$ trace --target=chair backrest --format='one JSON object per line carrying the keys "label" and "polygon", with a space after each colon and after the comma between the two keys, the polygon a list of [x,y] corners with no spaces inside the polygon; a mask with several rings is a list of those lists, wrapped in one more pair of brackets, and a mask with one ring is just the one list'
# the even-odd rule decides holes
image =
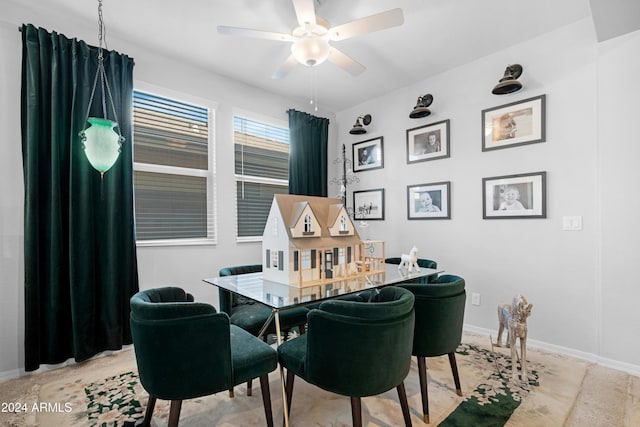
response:
{"label": "chair backrest", "polygon": [[[419,258],[418,257],[417,262],[419,267],[424,268],[428,268],[437,269],[437,262],[429,259]],[[412,280],[411,283],[431,283],[435,282],[438,276],[437,273],[429,276],[417,278]],[[402,262],[400,257],[385,258],[385,263],[398,265]]]}
{"label": "chair backrest", "polygon": [[461,341],[464,318],[464,312],[466,300],[465,280],[459,276],[446,274],[439,276],[435,283],[421,284],[400,284],[399,286],[411,291],[415,296],[415,307],[416,317],[413,350],[413,355],[428,357],[443,355],[454,352]]}
{"label": "chair backrest", "polygon": [[341,300],[330,300],[322,303],[318,309],[311,310],[308,315],[307,345],[305,366],[306,378],[323,389],[347,396],[358,397],[380,394],[400,384],[409,372],[414,323],[413,296],[409,291],[395,287],[386,287],[381,290],[375,302],[361,302]]}
{"label": "chair backrest", "polygon": [[229,389],[233,383],[230,342],[229,317],[223,313],[217,313],[214,307],[208,304],[195,302],[180,288],[169,287],[140,291],[131,298],[131,308],[130,323],[140,380],[144,388],[153,396],[160,399],[173,400],[189,399],[210,394]]}
{"label": "chair backrest", "polygon": [[[224,289],[220,288],[218,289],[219,295],[219,301],[220,311],[232,315],[233,306],[239,303],[243,303],[245,301]],[[226,267],[219,270],[219,277],[262,272],[262,264],[252,264],[250,265],[245,265]]]}

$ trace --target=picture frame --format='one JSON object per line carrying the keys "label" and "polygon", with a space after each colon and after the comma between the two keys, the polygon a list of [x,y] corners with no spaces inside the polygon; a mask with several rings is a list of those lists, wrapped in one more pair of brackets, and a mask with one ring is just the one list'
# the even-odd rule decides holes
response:
{"label": "picture frame", "polygon": [[450,119],[445,120],[406,130],[407,164],[439,159],[450,157]]}
{"label": "picture frame", "polygon": [[493,177],[482,178],[483,219],[512,219],[535,218],[546,218],[546,171]]}
{"label": "picture frame", "polygon": [[380,169],[384,167],[383,136],[355,143],[352,146],[353,172],[359,172],[369,170]]}
{"label": "picture frame", "polygon": [[443,182],[427,183],[407,186],[407,216],[409,220],[446,219],[451,219],[451,199],[450,190],[451,184],[449,180]]}
{"label": "picture frame", "polygon": [[353,194],[354,220],[385,220],[385,208],[384,204],[385,200],[385,191],[382,187],[381,189],[354,191]]}
{"label": "picture frame", "polygon": [[537,143],[546,142],[546,94],[482,110],[482,151],[487,151]]}

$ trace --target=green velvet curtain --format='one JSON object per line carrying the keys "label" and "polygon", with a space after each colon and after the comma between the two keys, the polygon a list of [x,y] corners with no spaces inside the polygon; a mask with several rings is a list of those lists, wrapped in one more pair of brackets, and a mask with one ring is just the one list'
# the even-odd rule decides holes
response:
{"label": "green velvet curtain", "polygon": [[[78,133],[85,127],[85,115],[97,66],[97,49],[77,40],[27,24],[21,27],[23,45],[21,115],[25,198],[24,239],[25,274],[25,370],[36,370],[40,364],[55,364],[73,357],[77,361],[85,360],[102,351],[118,349],[131,342],[129,319],[129,299],[138,289],[138,278],[134,229],[132,151],[132,119],[133,59],[112,51],[104,51],[106,73],[111,89],[122,135],[126,138],[119,159],[103,177],[88,162]],[[97,87],[90,115],[102,115]]]}
{"label": "green velvet curtain", "polygon": [[327,197],[327,152],[329,119],[317,117],[310,114],[290,109],[288,111],[290,139],[289,166],[289,193],[292,194]]}

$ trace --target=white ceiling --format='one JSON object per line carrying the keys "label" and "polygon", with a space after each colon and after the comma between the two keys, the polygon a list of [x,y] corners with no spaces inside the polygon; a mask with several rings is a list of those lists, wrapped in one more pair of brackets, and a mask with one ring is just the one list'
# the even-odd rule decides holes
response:
{"label": "white ceiling", "polygon": [[[355,77],[327,62],[313,68],[300,65],[282,80],[272,80],[271,75],[289,55],[290,43],[219,35],[215,26],[223,25],[289,33],[297,21],[291,0],[103,0],[103,11],[109,47],[128,54],[126,41],[211,71],[284,96],[299,99],[308,99],[314,86],[320,104],[325,109],[336,112],[358,104],[370,98],[404,87],[539,35],[591,16],[589,0],[360,0],[316,0],[316,12],[333,26],[396,7],[403,9],[405,23],[401,26],[338,42],[332,44],[365,66],[367,71]],[[21,6],[62,17],[58,28],[45,28],[73,37],[83,38],[91,44],[97,45],[97,0],[14,0]],[[508,64],[496,64],[496,83]],[[517,62],[517,52],[510,52],[513,57]],[[45,26],[37,21],[31,24]]]}

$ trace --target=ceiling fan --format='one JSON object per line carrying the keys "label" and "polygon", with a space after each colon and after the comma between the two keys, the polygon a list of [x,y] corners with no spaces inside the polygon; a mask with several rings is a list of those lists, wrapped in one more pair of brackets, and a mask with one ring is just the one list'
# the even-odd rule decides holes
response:
{"label": "ceiling fan", "polygon": [[290,34],[226,26],[218,26],[217,31],[221,34],[243,36],[287,42],[291,42],[291,54],[272,76],[276,80],[284,77],[299,63],[308,66],[316,66],[327,60],[353,75],[358,75],[364,71],[365,67],[329,43],[331,41],[339,41],[400,25],[404,22],[403,11],[398,8],[365,17],[343,24],[331,27],[327,21],[317,16],[315,12],[314,0],[292,0],[298,22]]}

